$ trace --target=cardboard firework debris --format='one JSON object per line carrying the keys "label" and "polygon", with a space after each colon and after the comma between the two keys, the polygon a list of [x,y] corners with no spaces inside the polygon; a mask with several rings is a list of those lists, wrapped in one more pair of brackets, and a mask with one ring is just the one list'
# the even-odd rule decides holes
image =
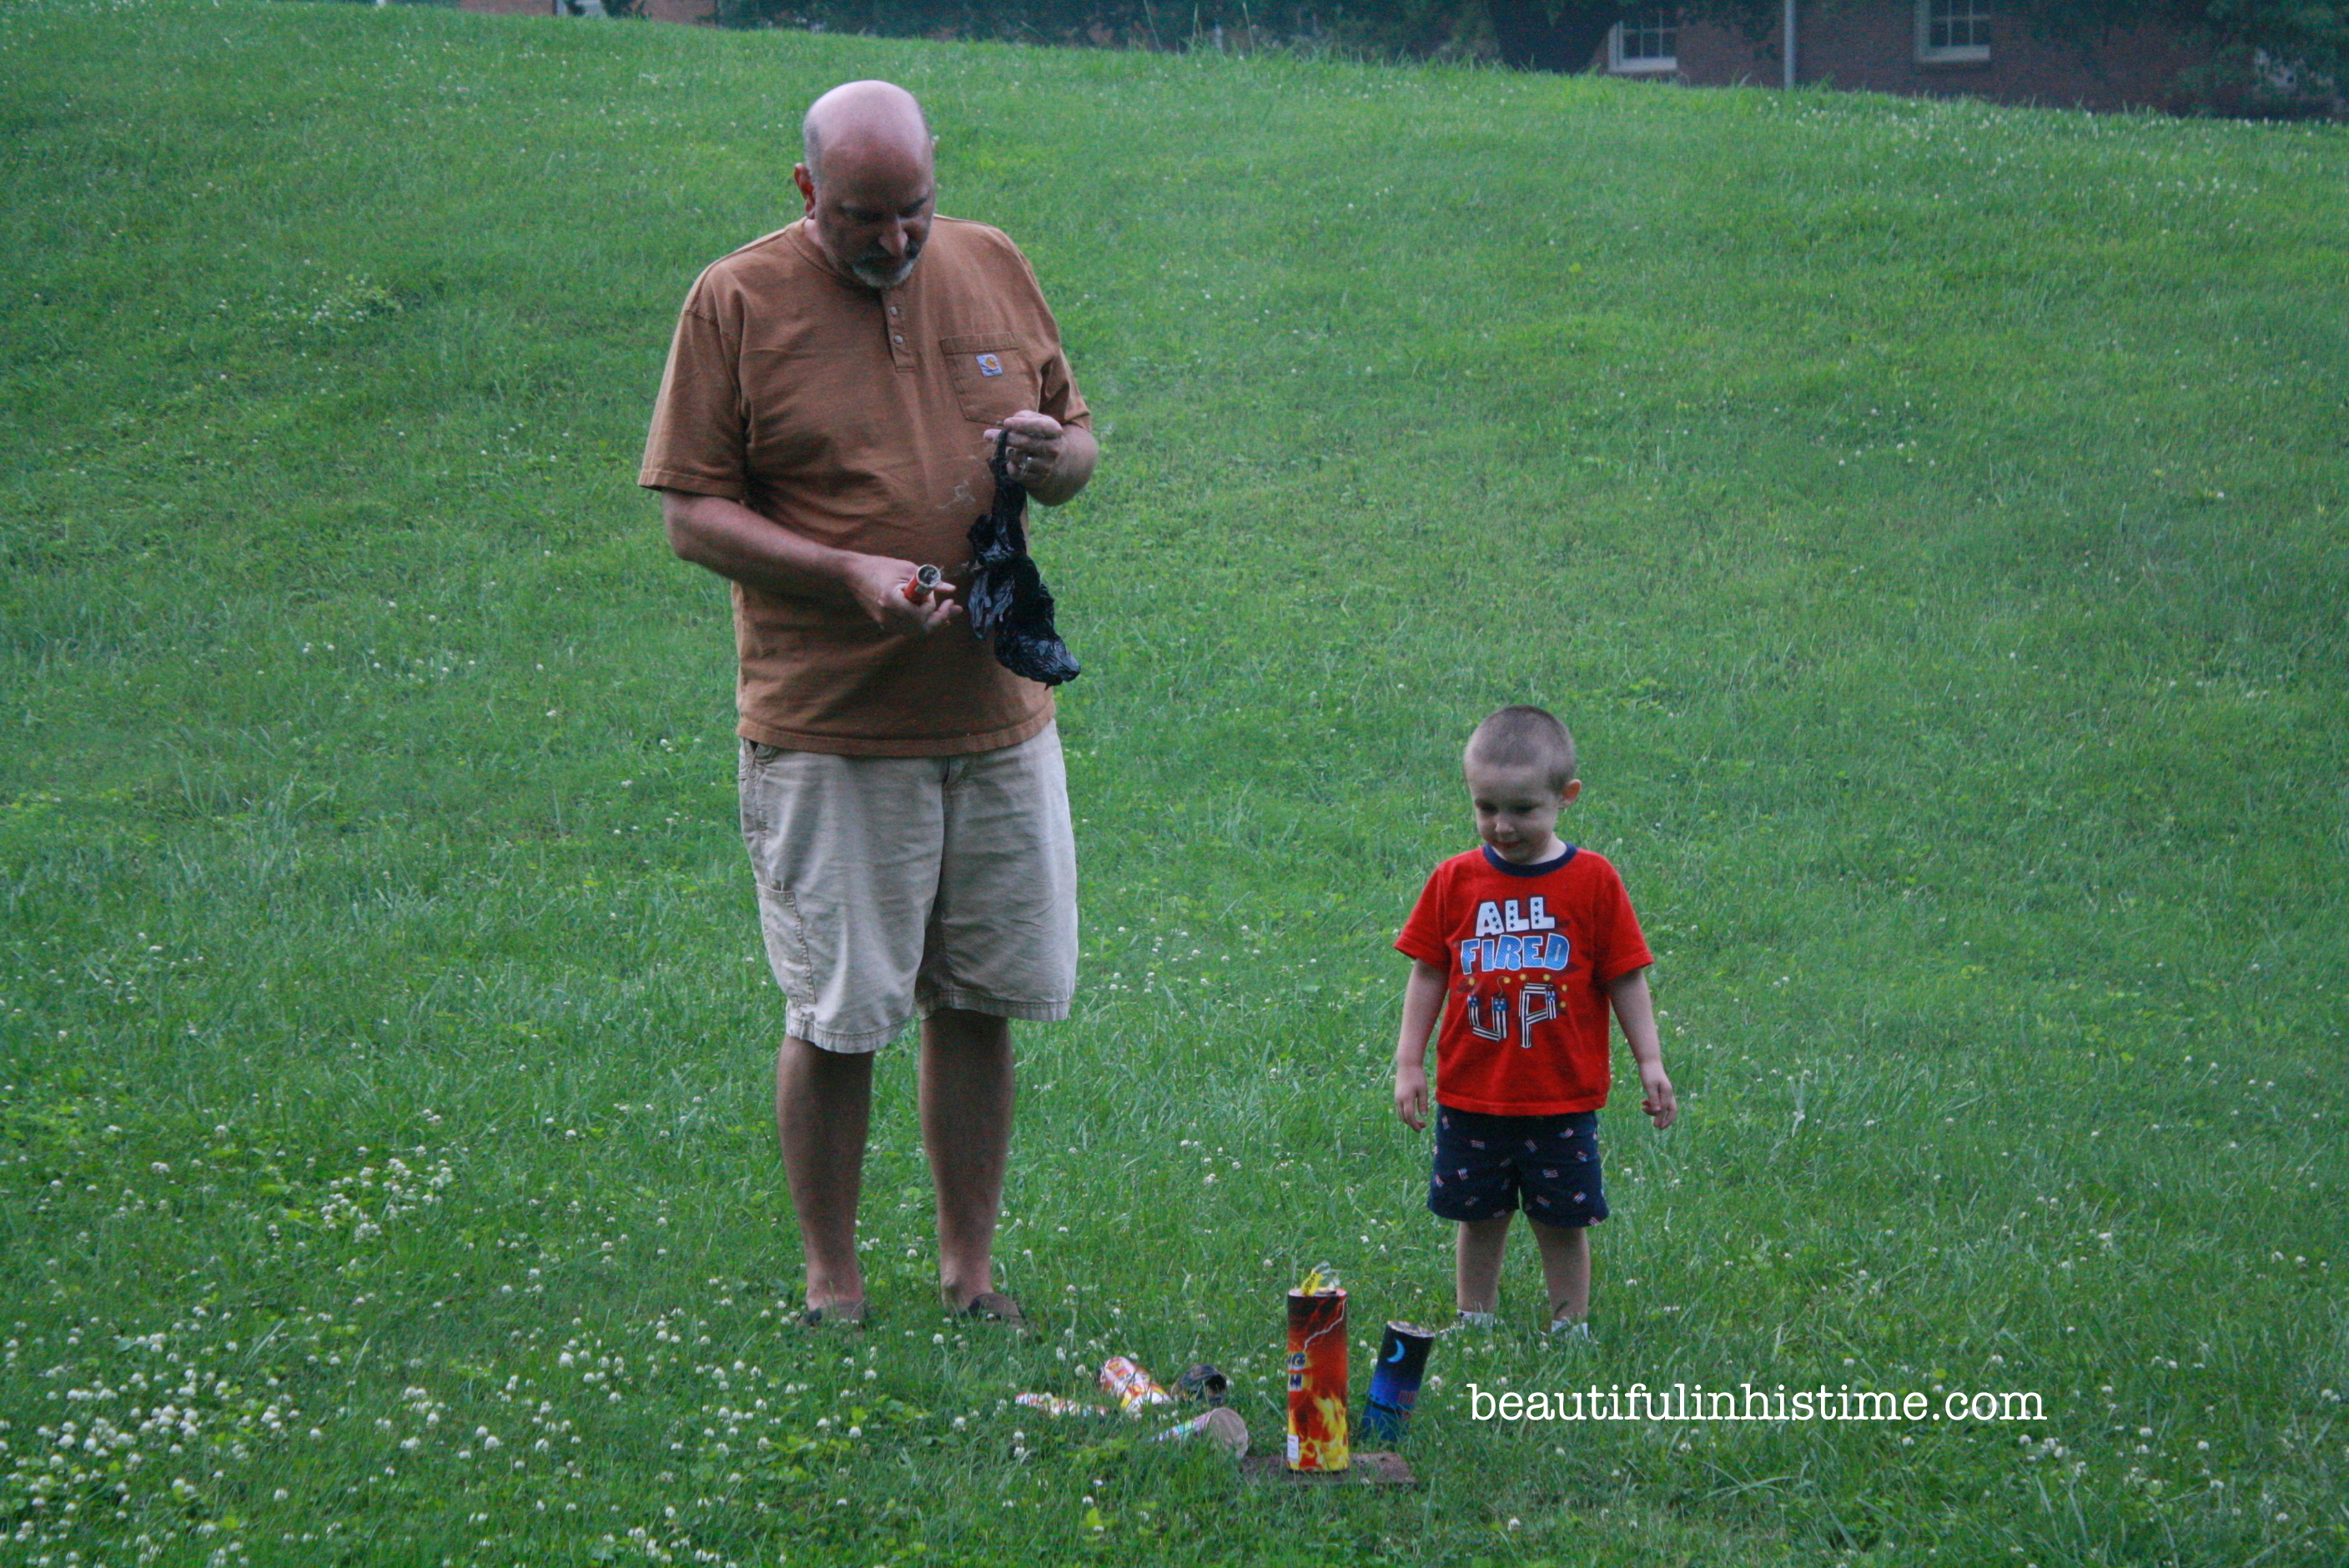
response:
{"label": "cardboard firework debris", "polygon": [[1373,1439],[1391,1442],[1400,1440],[1405,1433],[1423,1380],[1434,1333],[1408,1323],[1391,1321],[1387,1325],[1367,1392],[1363,1431]]}
{"label": "cardboard firework debris", "polygon": [[1098,1377],[1102,1388],[1118,1401],[1121,1408],[1129,1415],[1139,1414],[1148,1406],[1174,1404],[1174,1397],[1133,1360],[1123,1356],[1113,1356],[1105,1361]]}
{"label": "cardboard firework debris", "polygon": [[1246,1423],[1237,1411],[1218,1406],[1154,1436],[1153,1442],[1183,1441],[1202,1434],[1235,1459],[1246,1458],[1250,1437]]}
{"label": "cardboard firework debris", "polygon": [[1290,1470],[1341,1472],[1349,1467],[1350,1454],[1347,1405],[1349,1385],[1345,1294],[1333,1272],[1325,1264],[1317,1266],[1288,1297],[1288,1415],[1286,1462]]}
{"label": "cardboard firework debris", "polygon": [[1186,1368],[1180,1376],[1175,1386],[1176,1394],[1185,1399],[1203,1399],[1211,1406],[1223,1406],[1228,1398],[1228,1377],[1211,1365],[1196,1364]]}
{"label": "cardboard firework debris", "polygon": [[1070,1416],[1105,1417],[1112,1413],[1102,1407],[1057,1396],[1033,1392],[1018,1394],[1015,1398],[1015,1403],[1054,1417]]}

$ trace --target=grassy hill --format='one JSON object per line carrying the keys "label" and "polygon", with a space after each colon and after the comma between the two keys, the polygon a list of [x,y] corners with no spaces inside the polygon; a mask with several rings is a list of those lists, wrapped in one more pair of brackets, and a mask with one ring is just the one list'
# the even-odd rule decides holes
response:
{"label": "grassy hill", "polygon": [[[2327,1563],[2349,1555],[2342,1274],[2347,318],[2344,132],[1324,63],[1117,55],[177,0],[0,10],[0,1527],[29,1563],[1128,1562]],[[765,1106],[776,1009],[731,832],[730,672],[720,585],[669,557],[633,471],[676,303],[704,262],[784,221],[796,116],[825,85],[871,74],[919,91],[939,129],[943,206],[1018,236],[1052,296],[1104,438],[1102,476],[1039,543],[1085,673],[1062,703],[1086,882],[1086,991],[1071,1025],[1029,1029],[1005,1265],[1044,1332],[1014,1345],[937,1317],[905,1049],[885,1058],[865,1212],[877,1324],[856,1339],[792,1327],[797,1259]],[[1082,1394],[1104,1354],[1226,1367],[1261,1449],[1279,1445],[1281,1291],[1326,1257],[1352,1288],[1359,1366],[1388,1317],[1449,1320],[1449,1237],[1420,1207],[1425,1150],[1388,1111],[1401,916],[1433,861],[1472,842],[1456,748],[1486,709],[1548,704],[1581,740],[1588,789],[1566,830],[1621,866],[1648,927],[1682,1123],[1657,1137],[1622,1097],[1606,1118],[1615,1217],[1599,1236],[1595,1353],[1546,1346],[1531,1257],[1512,1257],[1506,1331],[1440,1345],[1409,1448],[1422,1490],[1313,1491],[1238,1483],[1215,1458],[1009,1406],[1019,1390]],[[1469,1395],[1634,1384],[2037,1395],[2030,1420],[1480,1422]]]}

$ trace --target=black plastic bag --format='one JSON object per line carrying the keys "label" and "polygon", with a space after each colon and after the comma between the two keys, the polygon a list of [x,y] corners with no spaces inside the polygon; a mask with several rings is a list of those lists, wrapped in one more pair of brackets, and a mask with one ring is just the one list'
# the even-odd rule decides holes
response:
{"label": "black plastic bag", "polygon": [[968,531],[974,564],[965,603],[973,634],[983,640],[992,636],[995,658],[1011,672],[1051,687],[1079,676],[1081,668],[1054,629],[1054,601],[1027,550],[1023,519],[1028,492],[1009,477],[1007,432],[1000,435],[990,465],[995,489],[990,511],[975,521]]}

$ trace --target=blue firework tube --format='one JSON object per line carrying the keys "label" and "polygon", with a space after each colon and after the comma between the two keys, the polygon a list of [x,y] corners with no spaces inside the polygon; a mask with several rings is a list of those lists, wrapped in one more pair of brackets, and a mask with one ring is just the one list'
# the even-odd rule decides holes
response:
{"label": "blue firework tube", "polygon": [[1364,1425],[1367,1435],[1380,1441],[1396,1441],[1403,1436],[1422,1385],[1433,1334],[1414,1325],[1391,1321],[1386,1326],[1367,1395]]}

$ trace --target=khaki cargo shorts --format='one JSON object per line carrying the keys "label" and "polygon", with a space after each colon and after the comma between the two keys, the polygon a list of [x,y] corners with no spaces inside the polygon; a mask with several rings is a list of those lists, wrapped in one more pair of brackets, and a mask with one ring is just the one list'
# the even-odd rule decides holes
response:
{"label": "khaki cargo shorts", "polygon": [[949,757],[869,758],[788,750],[743,740],[738,775],[742,830],[755,875],[764,942],[774,975],[788,999],[787,1032],[832,1052],[876,1051],[915,1017],[941,1006],[1022,1020],[1066,1019],[1073,995],[1077,951],[1075,857],[1062,759],[1056,727],[1000,750]]}

